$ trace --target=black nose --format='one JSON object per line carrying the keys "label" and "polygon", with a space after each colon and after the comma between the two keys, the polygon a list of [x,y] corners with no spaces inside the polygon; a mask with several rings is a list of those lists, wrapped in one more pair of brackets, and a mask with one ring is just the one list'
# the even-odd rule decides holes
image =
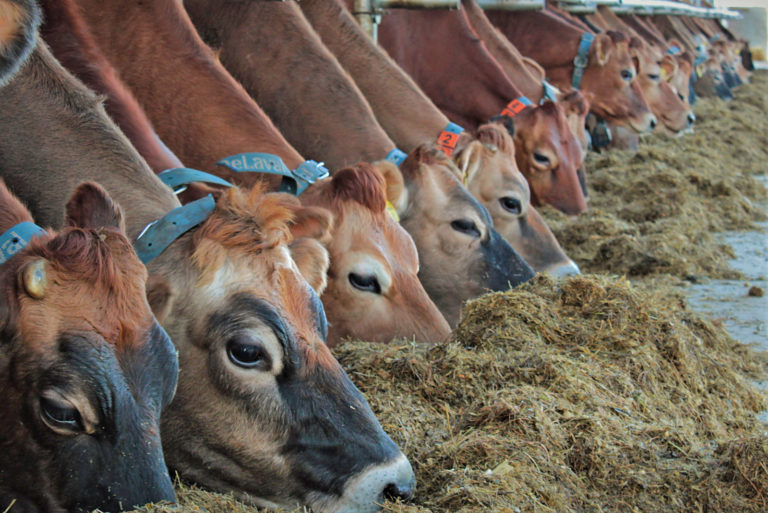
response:
{"label": "black nose", "polygon": [[696,117],[694,113],[693,112],[689,112],[687,118],[688,127],[692,126],[695,122],[696,121]]}
{"label": "black nose", "polygon": [[650,129],[653,130],[655,129],[657,125],[657,121],[655,117],[650,120]]}
{"label": "black nose", "polygon": [[385,499],[392,501],[399,499],[406,501],[413,499],[415,488],[415,481],[412,481],[404,485],[392,483],[388,484],[383,491],[383,495]]}

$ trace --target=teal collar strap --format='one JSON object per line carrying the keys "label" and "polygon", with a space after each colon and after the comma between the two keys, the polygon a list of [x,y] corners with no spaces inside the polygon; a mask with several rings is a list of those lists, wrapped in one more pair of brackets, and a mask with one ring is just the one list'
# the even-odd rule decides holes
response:
{"label": "teal collar strap", "polygon": [[545,80],[542,82],[543,88],[543,95],[541,99],[540,103],[543,103],[547,100],[554,102],[558,102],[557,95],[558,91],[555,87]]}
{"label": "teal collar strap", "polygon": [[241,153],[220,160],[217,164],[225,166],[237,172],[253,172],[273,174],[284,176],[278,191],[288,193],[298,196],[310,185],[329,176],[328,170],[320,163],[310,160],[306,161],[294,170],[289,170],[280,157],[265,153]]}
{"label": "teal collar strap", "polygon": [[572,79],[572,87],[579,90],[585,69],[587,67],[589,50],[594,39],[594,35],[592,33],[586,32],[582,34],[579,44],[577,56],[573,59],[574,71]]}
{"label": "teal collar strap", "polygon": [[211,174],[201,171],[188,168],[173,168],[163,171],[156,176],[167,186],[173,190],[175,194],[179,194],[185,190],[187,185],[193,182],[201,182],[214,184],[229,187],[233,185],[225,180]]}
{"label": "teal collar strap", "polygon": [[0,237],[0,266],[29,244],[30,240],[34,237],[46,233],[43,229],[34,223],[30,222],[23,222],[14,226],[5,232]]}
{"label": "teal collar strap", "polygon": [[395,148],[389,152],[385,158],[388,161],[400,166],[405,159],[407,158],[407,154],[399,149]]}
{"label": "teal collar strap", "polygon": [[215,201],[211,195],[207,196],[174,209],[161,218],[147,225],[134,242],[134,248],[141,261],[146,264],[158,256],[177,239],[186,232],[200,224],[208,218],[215,208]]}

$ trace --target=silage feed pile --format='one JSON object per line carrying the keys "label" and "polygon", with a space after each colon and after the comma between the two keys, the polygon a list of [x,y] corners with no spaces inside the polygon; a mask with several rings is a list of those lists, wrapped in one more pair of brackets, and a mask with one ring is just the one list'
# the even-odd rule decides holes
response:
{"label": "silage feed pile", "polygon": [[703,276],[715,278],[739,278],[738,274],[729,268],[727,262],[733,256],[731,248],[717,243],[713,236],[715,232],[753,228],[754,222],[766,220],[765,211],[759,204],[768,200],[768,192],[753,176],[768,174],[768,72],[753,74],[753,83],[735,90],[735,100],[701,99],[694,108],[697,118],[695,132],[678,137],[653,136],[643,140],[637,153],[614,151],[588,157],[589,211],[576,218],[569,218],[549,208],[544,209],[544,215],[567,253],[584,271],[621,274],[633,277],[667,274],[694,281]]}
{"label": "silage feed pile", "polygon": [[[753,176],[768,173],[768,74],[754,74],[754,84],[738,89],[735,101],[704,100],[697,105],[697,132],[673,139],[649,138],[636,156],[620,153],[594,156],[589,164],[590,212],[572,220],[550,210],[545,213],[564,247],[585,271],[602,273],[575,277],[559,284],[541,276],[513,291],[486,295],[466,305],[465,317],[448,342],[429,347],[405,343],[385,345],[351,341],[334,352],[368,399],[385,429],[409,457],[417,474],[418,491],[412,504],[385,503],[385,513],[520,513],[687,512],[704,513],[768,513],[768,426],[757,418],[768,406],[768,397],[752,384],[768,375],[768,357],[732,339],[721,325],[711,323],[689,309],[681,290],[657,286],[672,277],[685,278],[736,276],[727,266],[730,248],[716,244],[713,232],[749,228],[766,216],[760,205],[768,196]],[[179,505],[146,506],[142,512],[217,512],[250,513],[258,511],[230,497],[179,484]]]}

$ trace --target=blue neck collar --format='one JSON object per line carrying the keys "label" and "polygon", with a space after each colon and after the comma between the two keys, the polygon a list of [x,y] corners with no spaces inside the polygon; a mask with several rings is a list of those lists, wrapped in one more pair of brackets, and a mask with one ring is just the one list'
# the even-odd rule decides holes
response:
{"label": "blue neck collar", "polygon": [[23,222],[14,226],[5,232],[0,237],[0,265],[4,264],[17,253],[27,246],[32,238],[45,233],[43,229],[34,223],[30,222]]}
{"label": "blue neck collar", "polygon": [[395,148],[389,152],[385,158],[385,160],[393,163],[399,167],[406,158],[407,158],[407,154],[397,148]]}
{"label": "blue neck collar", "polygon": [[288,193],[298,196],[310,185],[329,176],[328,170],[323,164],[310,160],[306,161],[294,170],[289,170],[280,157],[265,153],[241,153],[220,160],[217,164],[225,166],[237,172],[254,172],[272,174],[283,176],[279,191]]}
{"label": "blue neck collar", "polygon": [[579,45],[577,56],[573,59],[574,71],[572,79],[572,87],[576,89],[580,88],[581,83],[585,69],[588,63],[588,56],[591,45],[594,40],[594,34],[587,32],[582,34]]}

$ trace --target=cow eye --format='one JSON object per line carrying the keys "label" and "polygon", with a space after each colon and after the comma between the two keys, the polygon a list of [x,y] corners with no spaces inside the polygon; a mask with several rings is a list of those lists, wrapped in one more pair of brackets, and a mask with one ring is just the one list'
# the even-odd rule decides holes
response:
{"label": "cow eye", "polygon": [[249,339],[242,340],[239,336],[229,340],[227,344],[227,351],[229,359],[236,365],[248,369],[258,369],[265,370],[270,368],[271,364],[270,358],[261,345],[255,344]]}
{"label": "cow eye", "polygon": [[653,81],[656,82],[660,81],[660,75],[658,74],[650,74],[646,75]]}
{"label": "cow eye", "polygon": [[362,275],[354,273],[349,273],[348,278],[351,285],[355,288],[359,290],[376,294],[381,294],[381,287],[375,275]]}
{"label": "cow eye", "polygon": [[474,221],[467,219],[459,219],[451,222],[450,224],[453,229],[457,231],[475,238],[481,238],[481,233]]}
{"label": "cow eye", "polygon": [[550,158],[545,155],[539,152],[534,151],[536,152],[533,152],[533,157],[536,162],[536,163],[547,166],[550,164]]}
{"label": "cow eye", "polygon": [[621,71],[621,78],[625,81],[631,81],[634,77],[634,73],[631,71],[633,70],[625,69]]}
{"label": "cow eye", "polygon": [[44,420],[48,425],[57,431],[62,431],[74,433],[82,430],[82,421],[78,410],[70,404],[58,400],[43,396],[40,400],[40,405]]}
{"label": "cow eye", "polygon": [[499,200],[503,209],[515,215],[519,215],[522,210],[522,206],[520,200],[516,198],[512,197],[504,197]]}

